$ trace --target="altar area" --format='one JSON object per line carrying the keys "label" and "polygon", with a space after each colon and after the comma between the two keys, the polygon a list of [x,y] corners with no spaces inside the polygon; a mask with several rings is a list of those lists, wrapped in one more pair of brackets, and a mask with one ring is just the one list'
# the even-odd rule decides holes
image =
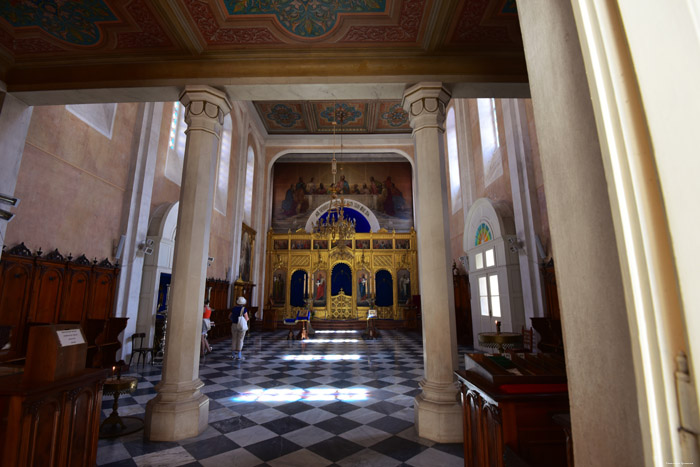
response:
{"label": "altar area", "polygon": [[373,233],[356,233],[351,238],[334,242],[300,229],[295,232],[280,233],[268,232],[267,245],[265,292],[267,307],[275,311],[277,321],[295,317],[300,310],[311,308],[314,321],[321,320],[345,321],[353,325],[366,320],[369,309],[376,309],[378,320],[395,320],[397,325],[405,319],[405,310],[411,307],[413,295],[419,294],[416,242],[416,232],[412,229],[404,233],[390,232],[383,228]]}

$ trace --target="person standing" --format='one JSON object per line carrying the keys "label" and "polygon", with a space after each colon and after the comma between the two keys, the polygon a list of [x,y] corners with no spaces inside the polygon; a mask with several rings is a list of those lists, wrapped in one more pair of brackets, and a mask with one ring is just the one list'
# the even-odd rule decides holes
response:
{"label": "person standing", "polygon": [[244,297],[238,297],[237,302],[237,306],[233,308],[230,315],[232,338],[232,351],[231,358],[234,359],[244,360],[242,353],[242,349],[244,342],[245,335],[247,330],[240,329],[238,322],[240,317],[243,316],[247,324],[249,319],[246,307],[245,306],[247,302]]}
{"label": "person standing", "polygon": [[207,334],[211,327],[211,323],[210,319],[212,310],[209,304],[209,300],[204,300],[203,319],[201,335],[201,356],[211,352],[212,348],[209,344],[207,338]]}

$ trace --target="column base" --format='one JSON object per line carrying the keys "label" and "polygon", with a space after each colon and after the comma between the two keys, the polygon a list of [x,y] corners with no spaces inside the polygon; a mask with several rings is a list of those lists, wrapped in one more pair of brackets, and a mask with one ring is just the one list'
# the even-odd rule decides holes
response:
{"label": "column base", "polygon": [[428,385],[432,387],[427,392],[424,386],[424,392],[416,396],[414,403],[416,429],[419,436],[440,443],[459,443],[463,441],[462,407],[457,398],[457,391],[453,384],[444,386],[440,400],[430,400],[428,395],[435,392],[436,383],[427,383],[423,381],[420,386]]}
{"label": "column base", "polygon": [[199,389],[203,384],[198,380],[199,384],[194,392],[190,392],[190,394],[161,392],[154,398],[147,402],[144,431],[146,439],[153,441],[176,441],[197,436],[208,427],[209,398],[205,395],[200,393]]}

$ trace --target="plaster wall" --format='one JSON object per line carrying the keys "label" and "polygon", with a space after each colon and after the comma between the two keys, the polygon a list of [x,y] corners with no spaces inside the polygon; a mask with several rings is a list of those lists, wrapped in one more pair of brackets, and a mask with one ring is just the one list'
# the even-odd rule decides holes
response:
{"label": "plaster wall", "polygon": [[537,207],[533,206],[533,210],[537,209],[539,212],[539,222],[535,223],[535,232],[539,237],[546,252],[547,256],[551,256],[551,238],[550,233],[546,199],[544,188],[544,178],[542,172],[542,166],[533,108],[531,99],[523,99],[525,103],[525,107],[530,137],[531,158],[528,159],[528,164],[530,164],[534,175],[534,179]]}
{"label": "plaster wall", "polygon": [[[494,201],[504,201],[512,207],[513,201],[508,162],[508,148],[505,142],[505,131],[502,110],[502,104],[500,99],[496,99],[499,129],[501,136],[501,146],[497,151],[495,157],[500,157],[503,170],[500,176],[487,185],[484,171],[478,115],[478,111],[475,99],[468,99],[466,104],[470,113],[469,123],[457,119],[457,132],[471,132],[467,140],[472,142],[468,156],[471,160],[471,167],[474,167],[474,187],[461,186],[462,191],[473,189],[474,199],[486,197]],[[537,211],[535,226],[535,232],[540,238],[547,253],[551,254],[550,233],[539,148],[531,99],[524,99],[528,127],[530,135],[530,156],[527,160],[534,174],[534,180],[536,192],[533,209]],[[452,213],[452,203],[450,198],[450,249],[453,261],[465,254],[463,246],[464,220],[466,215],[464,203],[456,212]],[[464,167],[460,166],[460,171],[468,170]]]}
{"label": "plaster wall", "polygon": [[17,215],[8,226],[5,243],[12,246],[22,241],[32,250],[42,249],[47,251],[57,248],[65,255],[71,253],[75,256],[83,253],[89,258],[113,258],[113,244],[121,235],[121,219],[132,162],[133,132],[138,104],[120,104],[117,110],[112,139],[107,138],[61,106],[36,107],[33,111],[17,181],[15,194],[23,200],[15,211]]}
{"label": "plaster wall", "polygon": [[[232,266],[233,232],[233,224],[231,220],[235,213],[236,191],[234,174],[237,169],[238,157],[236,153],[240,136],[236,125],[233,125],[231,151],[231,162],[229,168],[229,182],[225,215],[215,209],[212,212],[212,216],[208,256],[215,259],[207,268],[207,277],[221,279],[225,279]],[[173,102],[164,104],[163,117],[161,127],[161,136],[159,144],[151,207],[151,216],[161,204],[171,204],[179,200],[180,194],[180,186],[165,176],[170,127],[172,119]]]}
{"label": "plaster wall", "polygon": [[171,204],[179,200],[180,190],[180,186],[165,176],[167,154],[169,143],[169,132],[172,119],[173,105],[172,101],[164,104],[163,109],[163,116],[161,124],[160,137],[158,149],[158,153],[151,205],[151,215],[158,206],[166,203]]}

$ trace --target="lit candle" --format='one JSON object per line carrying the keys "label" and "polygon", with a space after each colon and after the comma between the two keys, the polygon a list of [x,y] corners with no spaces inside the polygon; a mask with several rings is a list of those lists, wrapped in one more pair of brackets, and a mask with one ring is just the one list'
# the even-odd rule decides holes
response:
{"label": "lit candle", "polygon": [[117,366],[113,366],[112,368],[112,372],[111,376],[113,377],[115,373],[116,367]]}

